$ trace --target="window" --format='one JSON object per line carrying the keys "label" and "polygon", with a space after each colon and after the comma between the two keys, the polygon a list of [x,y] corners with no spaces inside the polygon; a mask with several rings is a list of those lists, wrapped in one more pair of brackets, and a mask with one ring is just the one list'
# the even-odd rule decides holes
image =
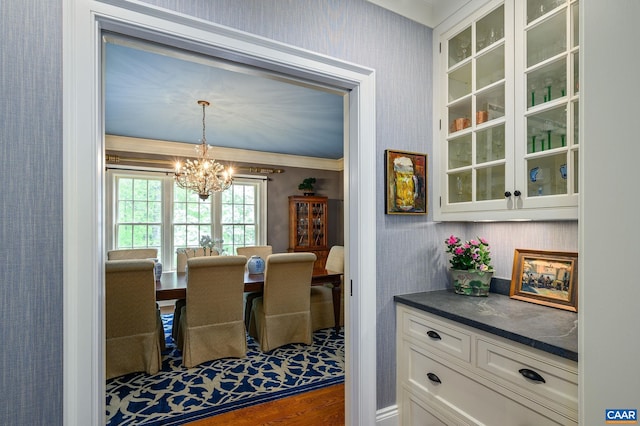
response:
{"label": "window", "polygon": [[255,184],[242,184],[238,183],[233,185],[229,190],[222,193],[222,212],[221,216],[222,236],[224,242],[223,247],[226,253],[236,253],[236,247],[254,245],[258,245],[257,239],[256,228],[258,221],[256,203],[256,192],[257,188]]}
{"label": "window", "polygon": [[161,244],[162,240],[162,179],[156,179],[125,177],[116,178],[116,187],[117,201],[116,206],[115,239],[117,249],[140,248],[157,248],[159,257],[161,256],[162,250]]}
{"label": "window", "polygon": [[110,170],[107,181],[107,194],[114,194],[106,199],[107,218],[112,225],[113,232],[106,236],[107,248],[157,248],[166,271],[176,268],[177,257],[176,250],[184,247],[197,248],[201,237],[208,234],[224,254],[236,254],[236,247],[266,244],[266,179],[257,178],[236,177],[231,188],[221,193],[217,193],[202,202],[196,193],[177,187],[170,175],[164,176],[154,172],[129,172]]}

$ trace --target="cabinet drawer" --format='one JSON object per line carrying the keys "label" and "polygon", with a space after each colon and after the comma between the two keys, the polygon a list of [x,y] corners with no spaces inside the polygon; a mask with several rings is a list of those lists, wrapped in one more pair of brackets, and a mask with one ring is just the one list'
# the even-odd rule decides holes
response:
{"label": "cabinet drawer", "polygon": [[402,400],[404,405],[401,408],[401,424],[404,426],[447,426],[453,424],[451,419],[444,418],[440,418],[435,415],[434,410],[410,392],[403,388],[403,396]]}
{"label": "cabinet drawer", "polygon": [[404,333],[411,338],[423,343],[436,350],[455,357],[465,362],[470,363],[471,359],[471,335],[459,329],[452,327],[441,322],[432,320],[416,314],[405,311],[403,315],[403,323],[402,325]]}
{"label": "cabinet drawer", "polygon": [[[500,379],[500,383],[509,383],[516,386],[509,387],[527,391],[537,396],[536,399],[546,406],[558,404],[577,413],[578,404],[577,365],[567,360],[557,361],[541,356],[532,357],[522,352],[478,338],[477,343],[477,364],[478,368],[490,373]],[[544,379],[544,383],[526,378],[518,371],[522,369],[532,370]]]}
{"label": "cabinet drawer", "polygon": [[512,399],[494,389],[495,385],[487,386],[481,379],[474,376],[466,376],[463,368],[459,371],[454,367],[450,367],[442,362],[433,358],[421,348],[410,344],[408,348],[409,360],[409,386],[414,387],[417,395],[423,395],[425,400],[438,405],[442,411],[449,412],[451,417],[463,417],[468,424],[505,425],[534,425],[538,426],[575,424],[573,421],[556,413],[525,398],[518,398]]}

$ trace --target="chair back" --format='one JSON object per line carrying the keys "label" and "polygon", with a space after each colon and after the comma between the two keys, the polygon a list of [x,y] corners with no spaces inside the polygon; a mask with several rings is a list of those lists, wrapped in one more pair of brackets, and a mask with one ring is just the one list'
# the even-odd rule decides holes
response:
{"label": "chair back", "polygon": [[266,258],[273,253],[271,245],[265,245],[263,246],[253,246],[237,247],[236,250],[238,255],[242,255],[247,257],[248,260],[252,256],[256,255],[260,257],[266,261]]}
{"label": "chair back", "polygon": [[108,260],[105,265],[106,321],[106,378],[114,377],[132,372],[145,371],[149,374],[155,374],[159,369],[161,362],[161,351],[164,337],[155,298],[155,284],[154,261],[149,259],[127,259],[123,260]]}
{"label": "chair back", "polygon": [[187,260],[191,258],[197,257],[210,256],[218,256],[219,252],[215,249],[207,249],[200,247],[202,248],[192,248],[180,249],[177,253],[177,260],[176,271],[182,273],[186,271]]}
{"label": "chair back", "polygon": [[[332,327],[336,326],[336,320],[334,314],[334,303],[333,286],[322,285],[324,286],[313,286],[311,289],[311,307],[312,327],[313,331],[320,329]],[[344,273],[344,246],[332,246],[329,252],[325,266],[325,270],[333,272]],[[341,276],[339,307],[339,325],[344,325],[344,277]]]}
{"label": "chair back", "polygon": [[296,343],[313,344],[310,304],[310,287],[314,264],[317,258],[314,253],[281,253],[268,256],[266,262],[264,280],[263,296],[254,299],[251,314],[249,331],[250,335],[258,338],[261,350],[266,352],[289,343]]}
{"label": "chair back", "polygon": [[127,249],[109,250],[107,253],[107,259],[110,260],[141,259],[153,259],[158,257],[158,249],[154,248],[143,248],[141,249]]}
{"label": "chair back", "polygon": [[188,311],[188,327],[196,327],[202,325],[235,321],[243,321],[244,267],[247,259],[243,256],[202,256],[188,259],[188,272],[186,296],[186,303]]}
{"label": "chair back", "polygon": [[325,266],[325,269],[329,271],[344,273],[344,246],[337,246],[332,246],[328,255]]}
{"label": "chair back", "polygon": [[247,343],[243,312],[244,277],[246,258],[242,256],[202,256],[188,259],[188,272],[186,298],[186,304],[181,310],[177,343],[183,353],[183,366],[192,367],[207,361],[229,357],[246,357]]}
{"label": "chair back", "polygon": [[313,271],[313,266],[317,256],[312,253],[281,253],[271,255],[267,259],[265,268],[263,296],[264,300],[264,311],[267,316],[289,313],[309,311],[310,307],[310,288]]}

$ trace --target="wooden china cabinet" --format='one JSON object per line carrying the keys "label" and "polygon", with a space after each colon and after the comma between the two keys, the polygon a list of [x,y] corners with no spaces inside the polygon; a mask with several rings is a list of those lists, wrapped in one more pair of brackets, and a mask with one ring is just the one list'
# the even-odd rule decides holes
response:
{"label": "wooden china cabinet", "polygon": [[328,218],[327,201],[327,197],[317,196],[289,196],[289,252],[311,252],[316,254],[317,258],[314,267],[318,269],[324,269],[329,250],[327,239],[327,223]]}

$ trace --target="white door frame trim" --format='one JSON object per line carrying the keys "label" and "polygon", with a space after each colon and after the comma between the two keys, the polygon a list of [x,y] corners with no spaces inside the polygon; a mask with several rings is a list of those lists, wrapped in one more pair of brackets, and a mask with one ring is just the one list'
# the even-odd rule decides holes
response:
{"label": "white door frame trim", "polygon": [[375,72],[371,69],[166,10],[129,0],[63,0],[63,171],[64,279],[64,425],[104,424],[104,330],[103,253],[104,231],[103,218],[104,134],[102,84],[101,31],[110,30],[251,64],[351,90],[345,126],[348,142],[345,152],[345,213],[348,218],[346,245],[347,251],[345,283],[349,295],[346,320],[346,423],[352,425],[376,424],[376,270],[369,265],[376,255],[375,184],[376,180],[375,141]]}

